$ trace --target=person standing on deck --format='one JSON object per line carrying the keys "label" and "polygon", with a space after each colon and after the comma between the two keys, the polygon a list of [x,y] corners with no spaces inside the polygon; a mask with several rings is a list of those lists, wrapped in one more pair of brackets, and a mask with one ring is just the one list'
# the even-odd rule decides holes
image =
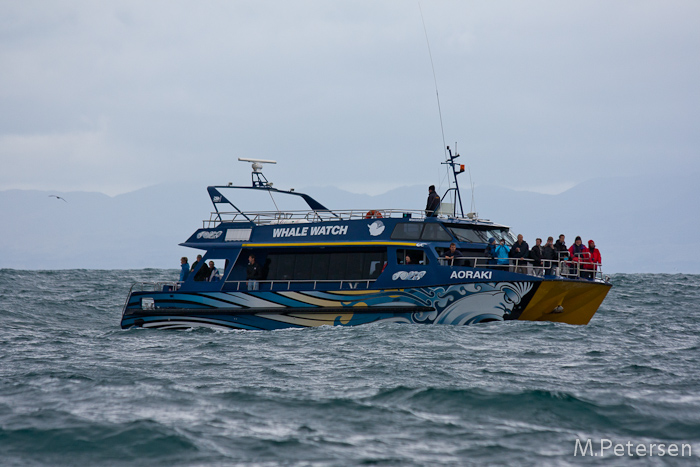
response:
{"label": "person standing on deck", "polygon": [[256,261],[255,256],[251,254],[248,259],[249,259],[248,265],[246,271],[247,286],[248,290],[258,290],[259,285],[257,281],[261,278],[261,270],[260,266]]}
{"label": "person standing on deck", "polygon": [[557,254],[557,260],[559,261],[560,271],[561,276],[567,276],[569,267],[568,268],[568,263],[563,261],[568,258],[568,249],[565,243],[565,234],[560,234],[559,238],[556,242],[554,246]]}
{"label": "person standing on deck", "polygon": [[196,260],[192,265],[190,269],[190,272],[194,272],[197,266],[202,259],[202,255],[200,254],[198,254]]}
{"label": "person standing on deck", "polygon": [[190,267],[188,263],[188,258],[186,257],[182,257],[181,260],[181,269],[179,281],[184,282],[187,278],[189,274],[190,270]]}
{"label": "person standing on deck", "polygon": [[557,252],[553,243],[553,237],[549,236],[546,244],[543,249],[543,253],[544,265],[546,269],[546,275],[554,275],[556,268],[555,266],[557,258]]}
{"label": "person standing on deck", "polygon": [[[587,268],[585,264],[584,266],[587,269],[591,269],[596,272],[598,268],[602,262],[600,251],[595,247],[595,243],[592,239],[588,241],[589,260],[591,264]],[[595,273],[589,273],[587,278],[591,279],[594,278]]]}
{"label": "person standing on deck", "polygon": [[530,253],[530,258],[533,259],[534,273],[535,275],[540,276],[544,275],[543,264],[542,260],[544,256],[544,249],[541,244],[543,240],[540,238],[536,238],[536,245],[531,248]]}
{"label": "person standing on deck", "polygon": [[504,239],[500,239],[500,244],[495,247],[495,255],[497,259],[497,264],[499,268],[507,270],[508,269],[510,248],[506,244]]}
{"label": "person standing on deck", "polygon": [[209,275],[207,281],[211,282],[218,281],[220,277],[219,276],[219,272],[215,265],[214,261],[209,261]]}
{"label": "person standing on deck", "polygon": [[529,246],[526,241],[524,241],[522,234],[519,234],[516,241],[511,248],[510,252],[509,257],[515,260],[514,264],[516,265],[515,272],[524,274],[528,274],[529,266],[524,258],[529,258]]}
{"label": "person standing on deck", "polygon": [[488,242],[487,246],[484,253],[487,258],[489,258],[486,263],[489,265],[493,265],[497,264],[497,257],[496,253],[497,243],[495,238],[491,237]]}
{"label": "person standing on deck", "polygon": [[462,266],[459,261],[455,262],[455,259],[459,258],[463,256],[461,251],[457,249],[455,243],[451,243],[449,249],[444,253],[444,257],[448,265],[453,266]]}
{"label": "person standing on deck", "polygon": [[570,271],[576,276],[581,274],[582,264],[583,263],[588,261],[588,248],[582,244],[582,240],[580,236],[575,237],[575,242],[569,249],[569,254],[574,263],[572,263],[574,270]]}
{"label": "person standing on deck", "polygon": [[425,213],[426,217],[433,217],[437,216],[437,212],[439,208],[440,204],[440,199],[439,195],[435,191],[435,186],[432,184],[429,188],[429,195],[427,201]]}

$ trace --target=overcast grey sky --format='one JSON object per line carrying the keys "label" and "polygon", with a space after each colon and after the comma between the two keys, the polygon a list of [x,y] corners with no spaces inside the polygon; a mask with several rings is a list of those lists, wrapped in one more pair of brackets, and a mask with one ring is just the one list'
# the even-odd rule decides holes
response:
{"label": "overcast grey sky", "polygon": [[[0,0],[0,189],[94,190],[113,195],[161,182],[196,179],[216,183],[249,181],[249,167],[236,161],[237,156],[276,159],[280,164],[267,170],[277,186],[333,186],[374,195],[402,185],[441,183],[442,140],[433,76],[417,1],[64,1]],[[432,50],[447,144],[456,142],[477,184],[493,184],[553,193],[596,176],[700,171],[700,1],[429,1],[421,3]]]}

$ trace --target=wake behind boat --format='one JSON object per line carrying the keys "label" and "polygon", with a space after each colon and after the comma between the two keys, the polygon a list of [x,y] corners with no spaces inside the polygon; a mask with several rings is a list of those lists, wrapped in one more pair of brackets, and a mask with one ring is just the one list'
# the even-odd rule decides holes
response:
{"label": "wake behind boat", "polygon": [[[493,321],[524,320],[587,324],[612,287],[598,264],[567,260],[549,261],[538,269],[528,260],[512,260],[506,265],[498,265],[484,253],[490,237],[512,245],[515,241],[508,227],[462,211],[457,175],[465,170],[451,153],[447,163],[456,184],[441,197],[441,208],[434,213],[416,210],[393,209],[331,210],[305,193],[275,189],[262,173],[264,160],[240,159],[253,163],[252,186],[209,186],[207,190],[215,210],[182,246],[203,250],[205,255],[185,281],[133,284],[123,308],[121,328],[187,328],[199,326],[255,330],[332,325],[348,326],[383,321],[406,323],[463,325]],[[235,190],[254,190],[301,198],[309,208],[302,211],[242,211],[233,203]],[[452,242],[462,254],[457,259],[449,254]],[[221,271],[207,268],[209,262],[221,265]],[[449,193],[455,202],[445,202]]]}

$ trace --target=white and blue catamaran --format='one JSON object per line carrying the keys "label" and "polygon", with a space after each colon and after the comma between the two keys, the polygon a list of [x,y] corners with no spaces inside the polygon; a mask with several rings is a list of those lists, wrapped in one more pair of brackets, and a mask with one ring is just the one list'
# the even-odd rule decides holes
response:
{"label": "white and blue catamaran", "polygon": [[[463,213],[456,176],[464,170],[450,150],[447,165],[454,179],[452,212],[426,216],[425,211],[390,209],[332,211],[304,193],[274,189],[262,173],[262,163],[275,161],[241,159],[253,163],[252,186],[211,186],[207,189],[215,210],[207,221],[181,245],[205,251],[198,268],[213,260],[223,265],[219,280],[210,281],[196,270],[183,282],[136,283],[131,289],[122,312],[121,327],[172,328],[206,327],[260,330],[327,325],[349,326],[382,321],[408,323],[461,325],[492,321],[525,320],[588,324],[612,286],[596,264],[587,266],[583,262],[554,261],[539,270],[523,259],[501,267],[485,255],[488,238],[504,239],[511,246],[514,240],[507,227]],[[231,194],[237,190],[261,190],[280,195],[301,197],[309,207],[303,211],[250,212],[238,209]],[[261,271],[254,283],[247,279],[249,256],[254,255]],[[447,260],[444,256],[454,242],[463,257]]]}

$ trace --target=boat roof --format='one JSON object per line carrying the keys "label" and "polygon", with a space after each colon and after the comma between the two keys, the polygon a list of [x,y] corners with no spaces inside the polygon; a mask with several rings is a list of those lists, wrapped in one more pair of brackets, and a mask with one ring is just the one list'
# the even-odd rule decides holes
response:
{"label": "boat roof", "polygon": [[[489,230],[497,236],[508,236],[508,226],[495,223],[487,219],[481,219],[474,213],[456,216],[456,205],[451,205],[452,212],[437,211],[437,215],[428,216],[425,210],[369,207],[362,209],[348,209],[340,210],[330,209],[306,193],[274,188],[262,173],[262,164],[276,162],[257,159],[244,159],[253,163],[252,186],[214,185],[206,188],[215,210],[199,229],[182,245],[197,248],[210,248],[215,244],[231,246],[249,241],[253,238],[264,238],[289,245],[305,237],[306,241],[338,244],[350,241],[391,242],[408,238],[398,239],[393,233],[396,228],[415,231],[415,228],[397,227],[401,223],[439,224],[449,228],[462,227],[479,231]],[[239,209],[227,192],[236,190],[254,191],[269,194],[272,201],[278,195],[293,197],[304,201],[308,209],[294,210],[284,210],[250,211]],[[414,240],[447,241],[460,236],[454,232],[440,236],[424,235],[421,228]],[[260,231],[258,235],[252,236],[252,230]]]}
{"label": "boat roof", "polygon": [[[226,186],[209,186],[207,190],[215,208],[208,219],[203,221],[203,228],[213,228],[222,223],[245,223],[258,226],[263,225],[296,224],[338,221],[365,220],[374,218],[383,219],[409,219],[413,222],[427,220],[451,224],[456,224],[485,226],[501,228],[509,228],[505,225],[495,223],[490,220],[478,218],[478,216],[462,217],[441,213],[436,216],[426,216],[425,210],[388,208],[384,209],[372,208],[336,210],[329,209],[307,194],[294,191],[281,190],[270,187]],[[306,210],[246,211],[240,209],[221,192],[228,189],[266,190],[272,193],[301,197],[307,204],[310,209]],[[218,206],[228,204],[234,210],[220,210]]]}

